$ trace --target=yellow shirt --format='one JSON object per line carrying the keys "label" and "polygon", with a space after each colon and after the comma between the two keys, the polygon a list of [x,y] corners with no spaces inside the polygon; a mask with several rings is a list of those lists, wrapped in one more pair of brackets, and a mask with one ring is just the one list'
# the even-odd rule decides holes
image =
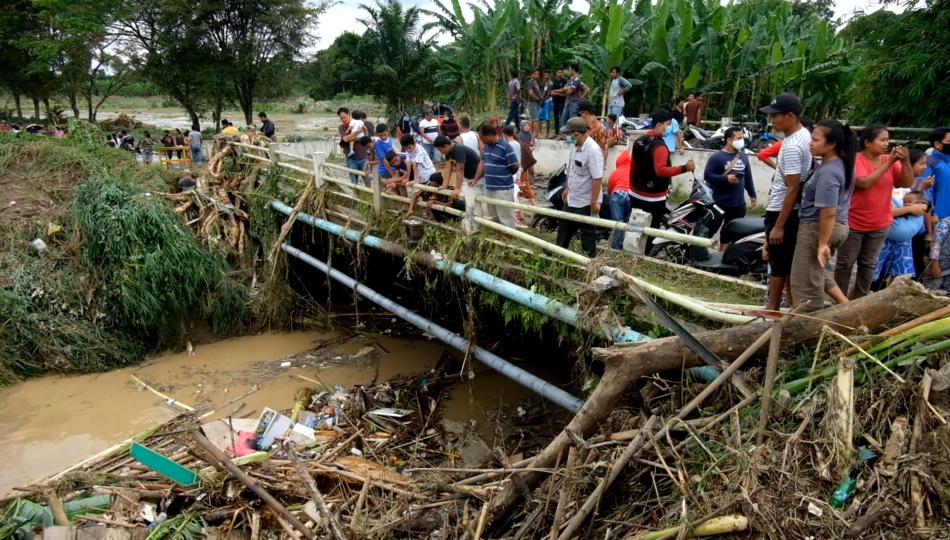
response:
{"label": "yellow shirt", "polygon": [[233,133],[240,133],[239,129],[233,126],[228,126],[222,130],[222,133],[232,134]]}

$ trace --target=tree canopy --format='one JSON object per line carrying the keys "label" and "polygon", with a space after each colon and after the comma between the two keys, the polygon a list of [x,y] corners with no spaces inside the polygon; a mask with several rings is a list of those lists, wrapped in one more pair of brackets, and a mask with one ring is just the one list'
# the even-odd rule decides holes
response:
{"label": "tree canopy", "polygon": [[21,97],[33,101],[34,116],[55,117],[55,101],[64,98],[74,116],[93,119],[105,99],[132,84],[153,88],[180,104],[196,129],[203,113],[218,120],[224,107],[237,103],[247,124],[255,118],[254,102],[304,92],[314,99],[329,99],[341,93],[371,94],[386,105],[390,117],[425,100],[439,99],[474,112],[499,109],[510,69],[527,75],[533,68],[552,69],[578,63],[595,100],[604,106],[610,68],[616,64],[635,86],[628,94],[628,114],[647,113],[689,91],[703,91],[710,117],[750,114],[780,91],[800,94],[810,116],[847,118],[856,123],[880,122],[911,126],[950,124],[950,113],[941,105],[950,95],[950,0],[912,2],[901,15],[885,11],[856,16],[845,27],[833,18],[831,0],[590,0],[586,14],[573,10],[570,0],[477,0],[464,11],[460,0],[440,0],[430,12],[397,0],[381,0],[359,5],[364,32],[342,34],[325,50],[313,51],[316,24],[335,0],[33,0],[12,0],[0,14],[0,86],[15,98],[18,114],[22,116]]}

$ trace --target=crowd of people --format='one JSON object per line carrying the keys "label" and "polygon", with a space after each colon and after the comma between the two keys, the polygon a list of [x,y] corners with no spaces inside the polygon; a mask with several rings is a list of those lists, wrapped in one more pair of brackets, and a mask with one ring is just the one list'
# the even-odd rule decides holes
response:
{"label": "crowd of people", "polygon": [[0,131],[5,131],[15,134],[23,132],[36,135],[43,135],[60,139],[67,137],[67,128],[60,125],[53,125],[45,126],[34,123],[23,126],[17,123],[10,123],[6,121],[0,121]]}
{"label": "crowd of people", "polygon": [[[802,116],[803,104],[795,94],[783,93],[760,111],[769,114],[773,129],[785,135],[780,144],[757,156],[775,169],[766,209],[767,256],[769,263],[769,296],[765,309],[752,314],[768,318],[778,318],[781,305],[804,304],[807,311],[822,308],[825,294],[838,304],[864,296],[896,277],[906,275],[919,279],[930,288],[946,290],[950,273],[950,140],[950,128],[937,128],[928,135],[929,151],[891,144],[889,128],[873,124],[856,133],[836,119],[814,123]],[[825,267],[835,258],[833,271]]]}

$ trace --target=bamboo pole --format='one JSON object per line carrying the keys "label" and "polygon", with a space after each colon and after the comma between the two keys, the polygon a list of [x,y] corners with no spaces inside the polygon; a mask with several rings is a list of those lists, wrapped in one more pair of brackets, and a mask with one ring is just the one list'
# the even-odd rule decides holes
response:
{"label": "bamboo pole", "polygon": [[153,388],[141,380],[133,374],[129,376],[136,382],[142,385],[147,390],[160,397],[168,403],[168,404],[177,406],[189,412],[196,410],[192,407],[166,395]]}
{"label": "bamboo pole", "polygon": [[258,496],[268,506],[284,519],[309,540],[315,539],[314,532],[307,527],[294,515],[290,512],[269,493],[236,465],[220,450],[199,432],[195,431],[192,438],[208,455],[213,461],[224,468]]}

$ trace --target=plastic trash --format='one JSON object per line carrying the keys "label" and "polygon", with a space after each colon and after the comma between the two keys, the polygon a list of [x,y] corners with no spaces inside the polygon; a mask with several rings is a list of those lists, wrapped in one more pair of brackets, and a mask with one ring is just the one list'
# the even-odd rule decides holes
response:
{"label": "plastic trash", "polygon": [[836,488],[829,503],[832,508],[838,509],[843,508],[856,487],[856,481],[850,477],[845,477]]}
{"label": "plastic trash", "polygon": [[227,450],[238,457],[242,457],[253,453],[257,451],[257,437],[254,432],[244,431],[240,431],[235,439],[233,447],[228,447]]}
{"label": "plastic trash", "polygon": [[41,239],[37,238],[32,241],[31,245],[37,253],[43,253],[47,248],[47,244]]}
{"label": "plastic trash", "polygon": [[165,512],[161,512],[152,523],[148,525],[147,529],[150,531],[153,530],[163,523],[168,517]]}

